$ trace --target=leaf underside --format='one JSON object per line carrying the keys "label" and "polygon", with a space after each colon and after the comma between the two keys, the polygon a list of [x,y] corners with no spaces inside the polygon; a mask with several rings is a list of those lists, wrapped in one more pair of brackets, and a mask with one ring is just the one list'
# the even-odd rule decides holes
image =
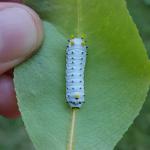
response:
{"label": "leaf underside", "polygon": [[85,0],[80,1],[76,0],[68,1],[70,0],[43,0],[41,6],[39,0],[33,0],[27,2],[34,4],[34,8],[39,11],[40,15],[50,23],[44,23],[45,33],[45,39],[43,44],[37,54],[33,56],[30,60],[19,66],[15,70],[15,84],[19,105],[26,128],[37,150],[66,150],[69,137],[69,133],[72,113],[70,108],[65,102],[65,50],[67,43],[67,38],[72,34],[79,35],[85,33],[87,37],[89,47],[85,75],[85,98],[86,102],[81,109],[77,112],[75,128],[74,147],[75,150],[112,150],[115,145],[119,140],[138,114],[141,108],[146,96],[150,80],[149,61],[147,57],[145,49],[135,26],[130,17],[126,8],[124,1],[120,0],[95,0],[91,1]]}

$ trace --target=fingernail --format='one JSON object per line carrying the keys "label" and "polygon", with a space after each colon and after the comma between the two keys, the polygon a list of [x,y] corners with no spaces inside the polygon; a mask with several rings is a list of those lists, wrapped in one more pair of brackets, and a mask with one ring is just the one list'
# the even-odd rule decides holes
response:
{"label": "fingernail", "polygon": [[[2,3],[0,9],[0,74],[1,72],[1,65],[5,66],[3,65],[6,63],[8,68],[7,69],[12,67],[17,64],[12,64],[8,65],[10,61],[11,62],[15,62],[19,63],[23,60],[30,55],[38,48],[42,41],[43,35],[43,30],[41,21],[37,14],[32,10],[26,6],[19,4],[10,3],[6,5],[6,3]],[[19,62],[17,60],[18,58]]]}

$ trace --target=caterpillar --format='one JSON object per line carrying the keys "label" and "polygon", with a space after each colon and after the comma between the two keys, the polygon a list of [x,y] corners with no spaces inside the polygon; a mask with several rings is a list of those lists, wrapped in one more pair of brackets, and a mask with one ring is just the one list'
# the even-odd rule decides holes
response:
{"label": "caterpillar", "polygon": [[84,73],[86,61],[87,49],[88,48],[86,45],[84,38],[73,38],[68,40],[69,43],[68,43],[66,51],[66,96],[67,102],[70,106],[72,108],[80,108],[84,102],[84,96],[85,98],[84,89]]}

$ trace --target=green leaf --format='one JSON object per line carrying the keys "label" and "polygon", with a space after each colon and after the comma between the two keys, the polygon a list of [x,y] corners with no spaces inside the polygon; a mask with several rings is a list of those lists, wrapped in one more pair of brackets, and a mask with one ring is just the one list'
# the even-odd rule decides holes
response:
{"label": "green leaf", "polygon": [[[150,91],[149,93],[142,109],[140,112],[140,114],[136,119],[128,131],[116,146],[115,150],[133,150],[133,146],[134,147],[142,149],[146,149],[150,147],[150,141],[149,143],[150,136],[149,132],[150,132],[149,126],[150,118],[148,117],[150,113]],[[150,0],[127,0],[128,7],[131,14],[138,28],[140,34],[143,40],[149,54],[150,57],[150,38],[149,40],[150,34],[150,28],[149,30],[150,22],[150,15],[149,17],[150,12],[150,8],[148,2]]]}
{"label": "green leaf", "polygon": [[15,69],[15,83],[20,110],[28,132],[37,150],[66,150],[68,144],[71,124],[72,112],[65,102],[65,48],[67,44],[67,39],[70,34],[77,34],[86,33],[89,45],[87,63],[85,74],[85,84],[86,102],[80,110],[76,114],[76,118],[74,142],[74,149],[79,150],[95,150],[99,149],[108,150],[112,150],[123,134],[128,128],[138,114],[146,97],[150,81],[150,72],[149,70],[150,64],[143,45],[136,28],[129,15],[126,9],[125,3],[121,0],[112,0],[74,1],[55,1],[50,1],[44,0],[42,5],[37,7],[41,13],[46,13],[45,18],[53,24],[45,23],[45,40],[39,52],[28,61]]}
{"label": "green leaf", "polygon": [[150,14],[149,16],[150,12],[150,0],[138,1],[140,0],[127,0],[129,9],[132,16],[139,30],[140,34],[141,35],[146,47],[148,51],[149,57],[150,55],[150,38],[149,40],[150,34]]}

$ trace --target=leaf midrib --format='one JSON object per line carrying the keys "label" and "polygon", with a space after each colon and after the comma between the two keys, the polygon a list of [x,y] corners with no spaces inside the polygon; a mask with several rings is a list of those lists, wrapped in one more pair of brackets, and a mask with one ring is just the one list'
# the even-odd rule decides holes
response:
{"label": "leaf midrib", "polygon": [[[74,140],[75,132],[76,116],[77,111],[74,109],[72,111],[71,121],[71,125],[69,133],[70,133],[69,137],[69,141],[67,146],[68,150],[73,150],[75,146],[73,145],[75,144]],[[77,14],[77,36],[80,37],[81,36],[80,33],[81,35],[80,31],[80,27],[81,13],[81,1],[80,0],[76,0],[76,4]]]}

